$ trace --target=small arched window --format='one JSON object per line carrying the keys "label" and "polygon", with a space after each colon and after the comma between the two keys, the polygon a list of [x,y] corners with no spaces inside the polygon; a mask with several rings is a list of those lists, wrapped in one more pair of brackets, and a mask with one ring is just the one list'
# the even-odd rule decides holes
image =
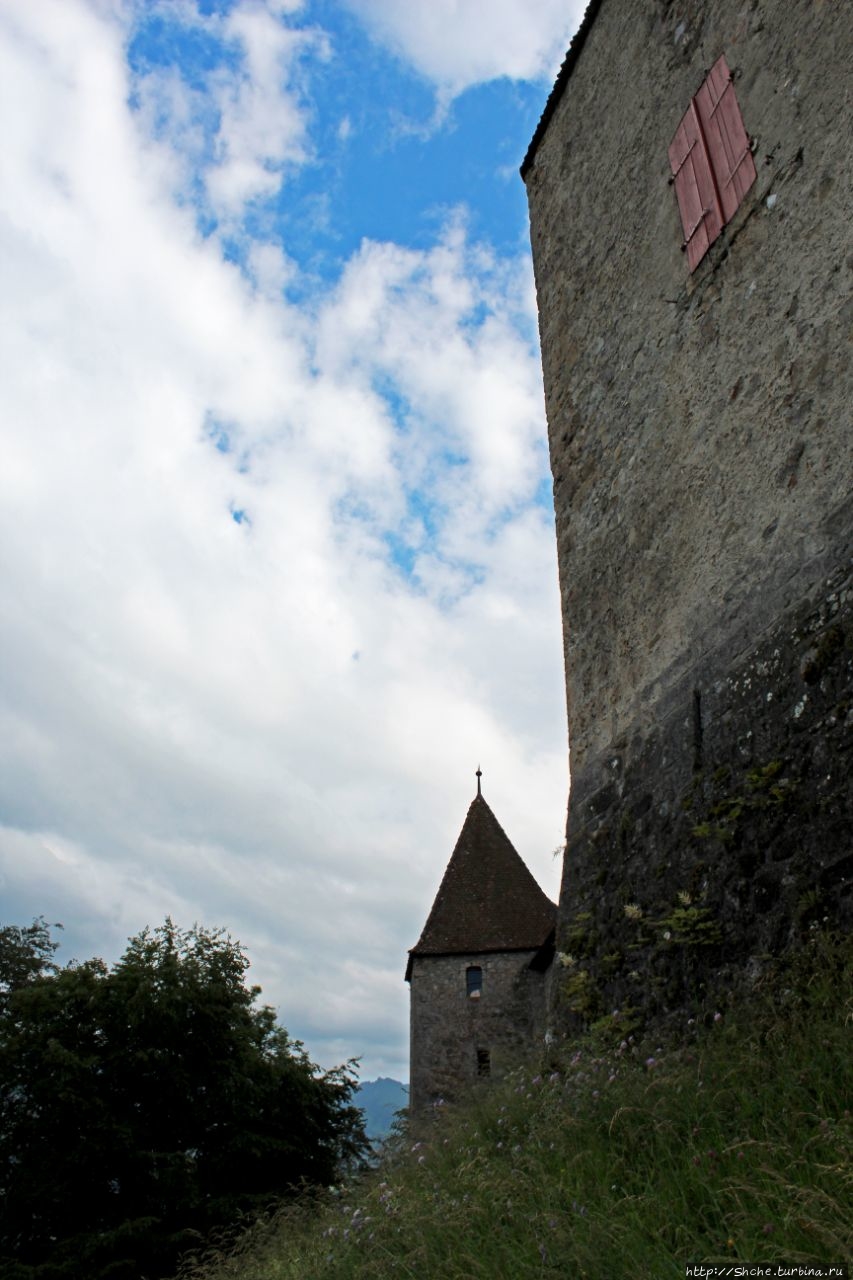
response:
{"label": "small arched window", "polygon": [[469,966],[466,970],[466,990],[468,998],[474,998],[479,999],[482,991],[482,969],[478,966]]}

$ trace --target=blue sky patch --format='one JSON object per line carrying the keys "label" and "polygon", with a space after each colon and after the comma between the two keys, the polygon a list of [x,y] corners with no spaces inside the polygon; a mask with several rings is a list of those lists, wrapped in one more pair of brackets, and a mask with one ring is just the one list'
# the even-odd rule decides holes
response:
{"label": "blue sky patch", "polygon": [[[299,165],[283,164],[279,194],[248,204],[239,236],[232,230],[222,249],[227,259],[245,267],[241,238],[273,240],[313,278],[333,282],[364,238],[420,248],[433,245],[450,211],[464,206],[472,238],[486,240],[501,254],[527,252],[527,207],[518,168],[542,108],[543,86],[501,78],[466,90],[438,117],[435,89],[403,61],[370,40],[357,19],[330,0],[315,0],[291,18],[291,27],[306,32],[323,31],[328,38],[329,56],[308,41],[295,69],[289,68],[288,89],[303,101],[308,112],[308,159]],[[218,225],[205,199],[202,172],[214,159],[220,119],[207,92],[214,77],[225,71],[240,76],[245,56],[238,42],[222,38],[215,23],[181,22],[182,8],[143,10],[128,46],[128,60],[137,85],[131,102],[139,106],[144,79],[155,72],[172,71],[191,92],[192,121],[168,119],[169,97],[158,103],[157,131],[195,129],[196,169],[184,196],[196,204],[200,231],[209,236]],[[223,17],[234,4],[220,3],[201,6],[201,13]]]}

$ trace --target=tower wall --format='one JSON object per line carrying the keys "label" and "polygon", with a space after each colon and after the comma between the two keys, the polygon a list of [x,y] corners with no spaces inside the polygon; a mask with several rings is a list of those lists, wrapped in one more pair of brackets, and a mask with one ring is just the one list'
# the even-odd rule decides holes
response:
{"label": "tower wall", "polygon": [[[438,1100],[452,1101],[478,1081],[478,1051],[489,1053],[489,1075],[501,1075],[524,1059],[543,1039],[545,1028],[545,975],[528,968],[536,952],[532,951],[444,956],[415,956],[412,961],[410,1027],[410,1105],[414,1113],[422,1112]],[[472,965],[482,969],[482,990],[479,998],[467,995],[466,972]]]}
{"label": "tower wall", "polygon": [[[851,346],[853,335],[853,166],[850,155],[849,68],[853,59],[849,5],[774,0],[601,0],[545,130],[526,166],[558,540],[571,756],[571,794],[557,945],[568,957],[556,1004],[564,1025],[631,1003],[668,1009],[701,997],[704,982],[730,983],[824,919],[849,924],[853,862],[853,584],[851,580],[853,448]],[[688,274],[666,149],[707,70],[722,52],[727,57],[759,176],[736,215],[694,274]]]}

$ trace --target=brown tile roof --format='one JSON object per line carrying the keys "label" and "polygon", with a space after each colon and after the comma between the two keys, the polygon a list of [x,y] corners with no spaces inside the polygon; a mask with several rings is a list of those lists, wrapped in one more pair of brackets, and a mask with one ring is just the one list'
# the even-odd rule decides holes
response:
{"label": "brown tile roof", "polygon": [[506,835],[484,798],[479,793],[472,802],[419,941],[411,951],[406,977],[411,977],[411,957],[540,948],[555,926],[556,907],[543,892]]}
{"label": "brown tile roof", "polygon": [[520,168],[521,177],[524,179],[534,159],[536,151],[561,98],[564,90],[577,62],[589,32],[599,11],[601,0],[589,0],[582,21],[571,42],[564,61],[547,101]]}

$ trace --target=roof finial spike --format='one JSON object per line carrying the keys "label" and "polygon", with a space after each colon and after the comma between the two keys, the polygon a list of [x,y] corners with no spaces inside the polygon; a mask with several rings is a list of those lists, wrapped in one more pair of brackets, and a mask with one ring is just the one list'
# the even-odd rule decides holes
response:
{"label": "roof finial spike", "polygon": [[477,783],[477,795],[480,796],[481,794],[481,782],[482,772],[478,763],[478,767],[476,771]]}

